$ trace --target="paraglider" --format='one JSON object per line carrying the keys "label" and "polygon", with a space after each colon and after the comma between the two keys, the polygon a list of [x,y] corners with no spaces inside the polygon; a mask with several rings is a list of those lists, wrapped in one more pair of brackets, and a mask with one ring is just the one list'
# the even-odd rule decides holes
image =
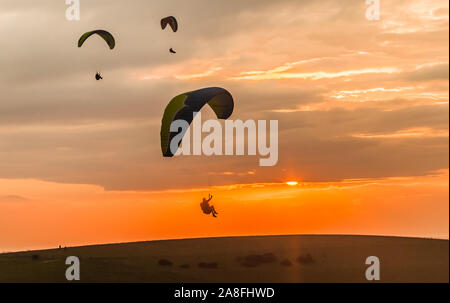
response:
{"label": "paraglider", "polygon": [[82,47],[82,46],[87,39],[93,35],[96,34],[103,38],[108,45],[111,50],[114,49],[115,45],[115,40],[112,34],[104,30],[93,30],[95,31],[90,31],[83,34],[79,39],[78,43],[78,47]]}
{"label": "paraglider", "polygon": [[[82,47],[86,40],[93,35],[99,35],[107,44],[111,50],[114,49],[115,45],[115,40],[112,34],[104,30],[93,30],[95,31],[90,31],[85,33],[79,38],[78,43],[78,48]],[[95,75],[95,79],[98,81],[104,78],[97,72]]]}
{"label": "paraglider", "polygon": [[[173,98],[166,107],[162,120],[160,136],[162,153],[164,157],[173,157],[176,152],[171,150],[171,141],[180,135],[185,136],[182,133],[183,129],[176,132],[170,132],[171,125],[174,121],[183,120],[189,125],[193,122],[193,114],[199,112],[207,103],[215,113],[218,119],[228,119],[234,111],[234,103],[232,95],[225,89],[218,87],[210,87],[182,94]],[[177,149],[181,144],[181,139],[178,143]]]}
{"label": "paraglider", "polygon": [[167,26],[169,24],[173,31],[173,32],[177,32],[178,28],[178,23],[176,18],[172,16],[171,16],[161,19],[161,28],[164,30]]}
{"label": "paraglider", "polygon": [[214,206],[210,205],[209,204],[213,197],[211,194],[209,194],[208,199],[203,198],[203,200],[200,206],[203,212],[203,213],[207,215],[212,214],[213,217],[217,217],[218,212],[215,210]]}
{"label": "paraglider", "polygon": [[[165,30],[168,24],[172,28],[173,32],[177,32],[178,30],[178,23],[176,18],[172,16],[171,16],[161,19],[161,26],[162,30]],[[172,54],[176,54],[176,51],[171,48],[170,48],[169,52]]]}

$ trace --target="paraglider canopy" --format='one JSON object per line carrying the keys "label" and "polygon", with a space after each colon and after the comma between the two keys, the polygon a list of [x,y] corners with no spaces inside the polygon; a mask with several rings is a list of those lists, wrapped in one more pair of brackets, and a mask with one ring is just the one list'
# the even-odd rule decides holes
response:
{"label": "paraglider canopy", "polygon": [[169,52],[173,54],[177,54],[176,53],[175,49],[174,51],[173,48],[170,48]]}
{"label": "paraglider canopy", "polygon": [[[209,105],[215,113],[218,119],[228,119],[234,111],[234,103],[232,95],[225,89],[218,87],[210,87],[182,94],[172,99],[166,107],[162,121],[160,137],[161,137],[161,148],[164,157],[172,157],[174,156],[169,145],[174,137],[181,133],[181,130],[177,132],[171,132],[170,127],[173,122],[179,120],[184,120],[190,125],[193,120],[193,116],[194,112],[198,112],[203,108],[205,104],[209,104]],[[181,141],[179,141],[178,148],[181,143]]]}
{"label": "paraglider canopy", "polygon": [[95,78],[98,82],[98,80],[102,80],[103,79],[101,75],[99,75],[101,74],[97,72],[95,76]]}
{"label": "paraglider canopy", "polygon": [[173,31],[176,32],[177,32],[178,28],[178,23],[176,18],[172,16],[168,16],[170,17],[163,18],[161,21],[161,28],[164,30],[167,26],[169,24]]}
{"label": "paraglider canopy", "polygon": [[111,50],[114,49],[115,45],[115,40],[111,33],[108,32],[104,30],[93,30],[95,31],[90,31],[83,34],[79,39],[78,43],[78,47],[81,47],[88,38],[95,34],[99,35],[102,39],[103,38],[108,45]]}

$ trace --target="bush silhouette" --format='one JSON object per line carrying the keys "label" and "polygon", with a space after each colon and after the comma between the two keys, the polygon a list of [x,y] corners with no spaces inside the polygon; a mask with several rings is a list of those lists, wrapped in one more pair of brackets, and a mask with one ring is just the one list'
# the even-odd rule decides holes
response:
{"label": "bush silhouette", "polygon": [[158,262],[159,265],[162,266],[172,266],[173,264],[170,260],[164,259],[160,259]]}
{"label": "bush silhouette", "polygon": [[309,254],[299,256],[297,259],[297,262],[301,264],[311,264],[315,262],[314,258],[308,253]]}

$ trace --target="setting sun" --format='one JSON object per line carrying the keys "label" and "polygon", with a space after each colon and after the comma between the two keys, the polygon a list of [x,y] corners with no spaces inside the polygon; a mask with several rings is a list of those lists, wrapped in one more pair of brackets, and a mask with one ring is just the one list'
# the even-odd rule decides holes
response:
{"label": "setting sun", "polygon": [[294,186],[298,185],[298,182],[296,181],[289,181],[285,183],[290,186]]}

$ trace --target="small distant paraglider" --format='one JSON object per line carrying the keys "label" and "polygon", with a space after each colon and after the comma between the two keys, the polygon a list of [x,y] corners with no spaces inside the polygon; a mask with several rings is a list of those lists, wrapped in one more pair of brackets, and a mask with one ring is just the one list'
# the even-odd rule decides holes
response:
{"label": "small distant paraglider", "polygon": [[161,19],[161,28],[164,30],[169,24],[173,31],[173,32],[177,32],[178,28],[178,23],[176,18],[172,16],[171,16]]}
{"label": "small distant paraglider", "polygon": [[[115,48],[115,40],[112,34],[104,30],[93,30],[95,31],[90,31],[85,33],[79,38],[78,43],[78,47],[81,48],[87,39],[93,35],[97,35],[101,37],[107,44],[111,50]],[[97,72],[94,78],[98,81],[103,79],[103,77]]]}
{"label": "small distant paraglider", "polygon": [[[165,30],[168,24],[172,29],[174,33],[178,31],[178,22],[176,18],[172,16],[171,16],[161,19],[161,26],[162,30]],[[169,52],[172,54],[176,54],[176,51],[172,48],[170,48]]]}

